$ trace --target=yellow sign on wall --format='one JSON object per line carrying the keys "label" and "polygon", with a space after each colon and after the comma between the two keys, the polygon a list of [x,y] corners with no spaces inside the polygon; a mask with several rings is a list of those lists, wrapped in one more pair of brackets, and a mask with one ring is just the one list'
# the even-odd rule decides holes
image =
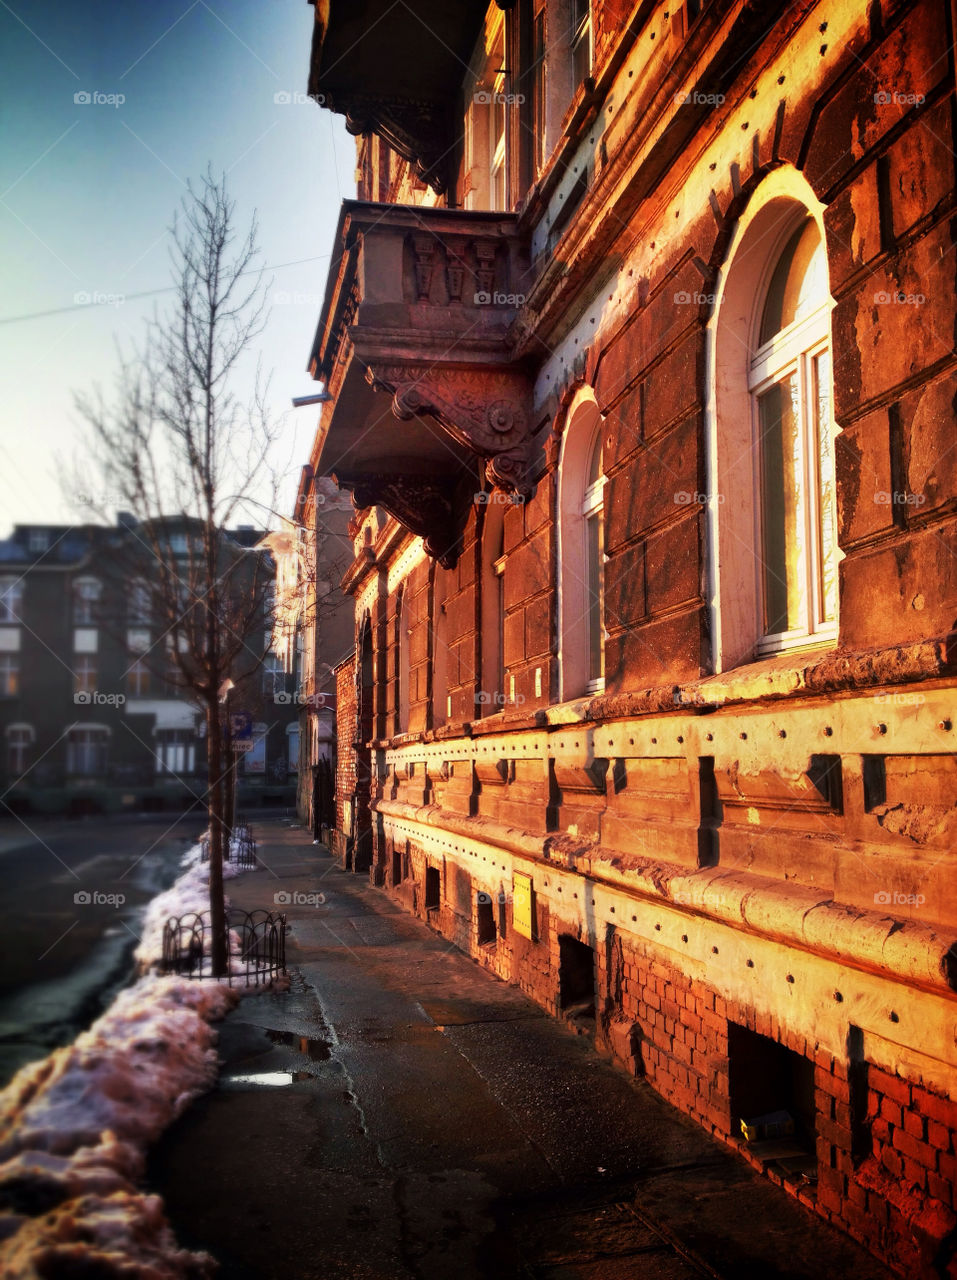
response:
{"label": "yellow sign on wall", "polygon": [[515,872],[513,876],[513,927],[516,932],[530,939],[534,939],[533,885],[532,877],[523,873]]}

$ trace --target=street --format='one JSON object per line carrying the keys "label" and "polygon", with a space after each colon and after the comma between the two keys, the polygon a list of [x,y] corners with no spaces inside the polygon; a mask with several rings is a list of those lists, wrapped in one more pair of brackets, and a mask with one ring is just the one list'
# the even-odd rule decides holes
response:
{"label": "street", "polygon": [[137,921],[142,907],[176,877],[183,852],[196,841],[204,823],[198,816],[162,816],[77,819],[8,818],[0,826],[0,905],[4,934],[4,962],[0,978],[0,1085],[5,1084],[22,1064],[40,1057],[69,1040],[102,1010],[103,998],[128,978],[130,953],[137,943]]}
{"label": "street", "polygon": [[380,1280],[503,1277],[681,1280],[702,1276],[878,1279],[891,1273],[672,1110],[643,1082],[630,1079],[515,989],[494,979],[361,878],[341,872],[302,829],[276,822],[256,825],[264,869],[230,882],[229,895],[237,907],[272,907],[275,893],[286,894],[291,991],[247,996],[221,1027],[222,1078],[164,1136],[150,1161],[149,1188],[161,1193],[180,1243],[212,1252],[228,1280],[328,1277]]}

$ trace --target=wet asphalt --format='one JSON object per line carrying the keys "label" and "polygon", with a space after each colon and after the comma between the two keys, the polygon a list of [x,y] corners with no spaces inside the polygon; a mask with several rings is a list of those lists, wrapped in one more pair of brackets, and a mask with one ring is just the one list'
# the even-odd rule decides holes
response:
{"label": "wet asphalt", "polygon": [[646,1083],[630,1078],[510,985],[498,981],[360,877],[341,871],[303,829],[278,820],[255,824],[263,867],[227,884],[234,906],[273,908],[275,894],[287,894],[289,991],[247,995],[220,1028],[220,1082],[170,1129],[150,1157],[149,1187],[161,1193],[180,1243],[215,1255],[225,1280],[407,1280],[471,1280],[518,1277],[528,1280],[689,1280],[704,1276],[741,1280],[795,1280],[820,1277],[878,1280],[892,1274],[663,1102]]}

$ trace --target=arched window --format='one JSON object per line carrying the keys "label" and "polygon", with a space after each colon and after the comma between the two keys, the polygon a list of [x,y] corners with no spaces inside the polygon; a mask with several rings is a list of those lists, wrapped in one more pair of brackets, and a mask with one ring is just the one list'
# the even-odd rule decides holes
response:
{"label": "arched window", "polygon": [[410,621],[406,587],[403,585],[398,591],[395,620],[395,733],[408,733],[409,725],[410,638]]}
{"label": "arched window", "polygon": [[838,561],[830,343],[830,299],[820,206],[797,171],[782,169],[765,180],[739,222],[719,284],[711,328],[709,394],[709,502],[716,670],[722,670],[761,655],[833,642],[837,635]]}
{"label": "arched window", "polygon": [[21,620],[23,596],[23,584],[22,579],[13,577],[2,577],[0,581],[0,623],[17,623]]}
{"label": "arched window", "polygon": [[432,729],[446,724],[449,715],[448,672],[449,661],[447,616],[445,604],[445,574],[433,561],[431,586],[430,635],[432,686]]}
{"label": "arched window", "polygon": [[97,579],[88,577],[78,579],[74,582],[73,591],[73,621],[75,626],[95,626],[97,621],[96,613],[101,594],[101,583]]}
{"label": "arched window", "polygon": [[590,387],[579,391],[568,410],[559,466],[559,539],[560,561],[559,618],[560,647],[560,697],[564,700],[601,691],[604,686],[605,629],[604,624],[604,487],[602,418]]}
{"label": "arched window", "polygon": [[[504,593],[504,527],[505,503],[491,500],[485,507],[482,533],[481,674],[481,687],[476,696],[476,716],[492,714],[502,709],[506,696],[504,633],[505,608]],[[496,490],[491,496],[496,499],[504,496]]]}

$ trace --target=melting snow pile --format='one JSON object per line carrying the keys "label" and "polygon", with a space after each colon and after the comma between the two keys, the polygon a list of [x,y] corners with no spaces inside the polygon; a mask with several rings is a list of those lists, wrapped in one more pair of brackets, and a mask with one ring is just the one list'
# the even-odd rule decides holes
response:
{"label": "melting snow pile", "polygon": [[[0,1274],[32,1280],[76,1276],[118,1277],[141,1280],[210,1276],[216,1266],[208,1255],[181,1251],[165,1219],[161,1198],[138,1191],[135,1182],[142,1175],[146,1149],[195,1097],[214,1082],[218,1067],[211,1022],[224,1017],[239,993],[215,982],[148,974],[120,994],[107,1011],[73,1043],[22,1069],[0,1095]],[[144,970],[161,956],[163,924],[169,916],[208,908],[208,869],[200,864],[198,848],[185,859],[192,865],[170,890],[150,903],[137,958]],[[223,874],[237,874],[228,863]]]}

